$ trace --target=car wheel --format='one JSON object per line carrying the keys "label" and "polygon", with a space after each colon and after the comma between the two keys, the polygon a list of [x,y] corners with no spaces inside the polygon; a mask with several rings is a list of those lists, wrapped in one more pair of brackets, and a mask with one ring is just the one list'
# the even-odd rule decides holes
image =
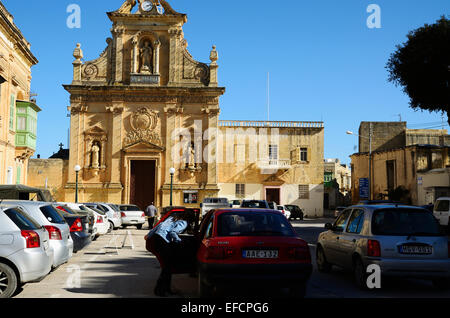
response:
{"label": "car wheel", "polygon": [[433,285],[436,289],[441,290],[446,290],[450,288],[450,281],[449,279],[441,278],[443,279],[438,279],[432,280]]}
{"label": "car wheel", "polygon": [[367,281],[368,275],[366,269],[361,260],[358,256],[354,261],[354,276],[355,282],[358,288],[362,290],[368,290]]}
{"label": "car wheel", "polygon": [[211,286],[210,286],[204,282],[202,273],[200,272],[198,276],[198,286],[199,294],[201,298],[206,298],[211,297],[213,296],[214,288]]}
{"label": "car wheel", "polygon": [[142,229],[142,224],[138,224],[140,225],[136,225],[137,229],[140,230]]}
{"label": "car wheel", "polygon": [[293,298],[304,298],[306,294],[307,284],[305,283],[302,284],[289,287],[289,296]]}
{"label": "car wheel", "polygon": [[6,264],[2,263],[0,263],[0,298],[10,298],[15,292],[17,288],[18,284],[18,279],[16,274],[12,268]]}
{"label": "car wheel", "polygon": [[112,223],[110,220],[109,225],[108,233],[112,232],[114,228],[114,226],[113,221]]}
{"label": "car wheel", "polygon": [[319,245],[317,248],[316,259],[316,261],[319,272],[326,273],[327,273],[331,272],[332,268],[332,264],[327,261],[326,258],[323,248]]}

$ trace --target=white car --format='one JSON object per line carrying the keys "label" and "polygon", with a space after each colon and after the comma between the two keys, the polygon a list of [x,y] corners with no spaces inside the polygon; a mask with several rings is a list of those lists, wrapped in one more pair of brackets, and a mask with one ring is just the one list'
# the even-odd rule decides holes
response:
{"label": "white car", "polygon": [[278,210],[288,219],[290,219],[291,213],[290,211],[283,206],[281,205],[277,205],[277,210]]}
{"label": "white car", "polygon": [[436,200],[434,207],[433,213],[435,217],[439,220],[440,225],[443,226],[448,227],[450,224],[449,220],[450,216],[450,197],[441,197]]}
{"label": "white car", "polygon": [[93,207],[98,209],[106,213],[108,217],[108,221],[110,225],[110,229],[117,229],[121,227],[122,225],[122,220],[120,211],[117,205],[113,204],[105,203],[82,203],[86,206],[89,207]]}
{"label": "white car", "polygon": [[78,203],[65,203],[68,207],[76,210],[89,211],[93,212],[95,217],[94,228],[94,230],[92,234],[92,239],[94,240],[98,238],[99,236],[104,235],[108,233],[111,227],[106,213],[96,208],[92,207],[87,207],[86,205]]}
{"label": "white car", "polygon": [[50,202],[42,202],[19,200],[3,200],[0,207],[7,208],[19,207],[29,216],[34,219],[37,223],[46,228],[49,233],[49,244],[54,253],[53,264],[53,268],[55,268],[62,264],[67,262],[72,257],[73,253],[74,243],[71,237],[69,226],[63,217]]}
{"label": "white car", "polygon": [[138,228],[136,229],[141,229],[143,225],[146,221],[146,217],[145,214],[138,206],[129,204],[127,205],[120,205],[119,208],[121,212],[122,222],[122,227],[125,228],[128,226],[135,226]]}
{"label": "white car", "polygon": [[17,208],[0,208],[0,298],[7,298],[11,297],[19,286],[25,283],[40,281],[51,271],[54,257],[54,253],[49,243],[49,232],[21,209]]}

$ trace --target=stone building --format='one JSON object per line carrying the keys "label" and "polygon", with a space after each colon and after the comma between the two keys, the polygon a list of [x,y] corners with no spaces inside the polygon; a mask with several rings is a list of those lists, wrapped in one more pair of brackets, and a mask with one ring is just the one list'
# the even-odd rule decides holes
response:
{"label": "stone building", "polygon": [[[356,204],[360,199],[360,179],[369,178],[369,158],[372,163],[372,177],[370,181],[371,189],[371,199],[389,199],[389,193],[400,187],[404,188],[407,193],[404,198],[405,203],[420,204],[429,203],[425,197],[425,191],[420,190],[423,183],[422,179],[424,174],[428,175],[430,171],[450,168],[449,148],[450,149],[449,137],[446,130],[406,129],[406,123],[373,123],[363,122],[360,127],[360,135],[369,131],[370,123],[372,127],[372,156],[369,156],[368,150],[369,138],[360,138],[360,152],[351,155],[352,193],[352,201]],[[439,174],[438,179],[429,177],[427,187],[431,192],[436,187],[440,187],[442,191],[437,193],[447,193],[445,187],[431,184],[440,178],[445,179],[445,174]]]}
{"label": "stone building", "polygon": [[351,203],[350,201],[351,187],[351,171],[349,166],[340,163],[339,159],[324,159],[324,207],[327,209],[331,209]]}
{"label": "stone building", "polygon": [[14,18],[0,1],[0,127],[0,184],[27,184],[28,159],[35,153],[36,145],[37,115],[41,110],[31,98],[30,90],[31,80],[31,67],[39,63],[30,50],[30,45],[14,22]]}
{"label": "stone building", "polygon": [[[153,201],[159,207],[170,205],[170,185],[173,181],[173,205],[199,206],[204,197],[223,196],[231,198],[244,196],[259,199],[272,198],[280,203],[301,203],[311,207],[312,213],[321,214],[323,209],[323,123],[297,122],[263,122],[219,121],[219,99],[226,91],[218,85],[218,52],[213,45],[209,63],[198,62],[189,54],[183,28],[188,16],[177,12],[164,0],[147,2],[126,1],[117,11],[107,13],[112,23],[111,37],[106,40],[107,46],[98,59],[84,62],[81,44],[77,44],[73,54],[73,82],[63,87],[70,93],[70,110],[71,115],[69,159],[49,159],[45,161],[35,160],[29,165],[35,175],[30,185],[42,187],[45,179],[48,187],[58,193],[57,198],[61,201],[74,201],[76,181],[75,165],[82,166],[79,175],[79,201],[103,201],[115,203],[133,203],[143,207]],[[230,130],[251,134],[245,141],[229,142]],[[223,160],[231,153],[223,151],[231,147],[237,149],[239,164]],[[255,147],[260,150],[255,156],[242,150]],[[175,174],[171,177],[169,168],[175,168]],[[255,143],[256,134],[261,142]]]}

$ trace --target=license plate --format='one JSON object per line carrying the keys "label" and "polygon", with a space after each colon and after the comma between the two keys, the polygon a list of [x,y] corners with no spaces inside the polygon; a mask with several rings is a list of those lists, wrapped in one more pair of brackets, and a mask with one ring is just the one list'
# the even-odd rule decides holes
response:
{"label": "license plate", "polygon": [[278,258],[278,250],[244,250],[243,253],[243,258],[266,259],[274,259]]}
{"label": "license plate", "polygon": [[432,254],[433,252],[433,247],[429,246],[420,246],[408,245],[404,245],[400,247],[400,253],[405,254]]}

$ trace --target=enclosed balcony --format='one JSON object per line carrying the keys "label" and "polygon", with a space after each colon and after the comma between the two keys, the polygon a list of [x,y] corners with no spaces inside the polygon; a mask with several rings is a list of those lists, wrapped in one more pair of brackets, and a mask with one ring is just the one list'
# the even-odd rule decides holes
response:
{"label": "enclosed balcony", "polygon": [[34,151],[36,148],[37,124],[37,115],[41,110],[34,102],[30,101],[24,101],[16,100],[16,127],[15,144],[16,148],[26,148],[30,149]]}

